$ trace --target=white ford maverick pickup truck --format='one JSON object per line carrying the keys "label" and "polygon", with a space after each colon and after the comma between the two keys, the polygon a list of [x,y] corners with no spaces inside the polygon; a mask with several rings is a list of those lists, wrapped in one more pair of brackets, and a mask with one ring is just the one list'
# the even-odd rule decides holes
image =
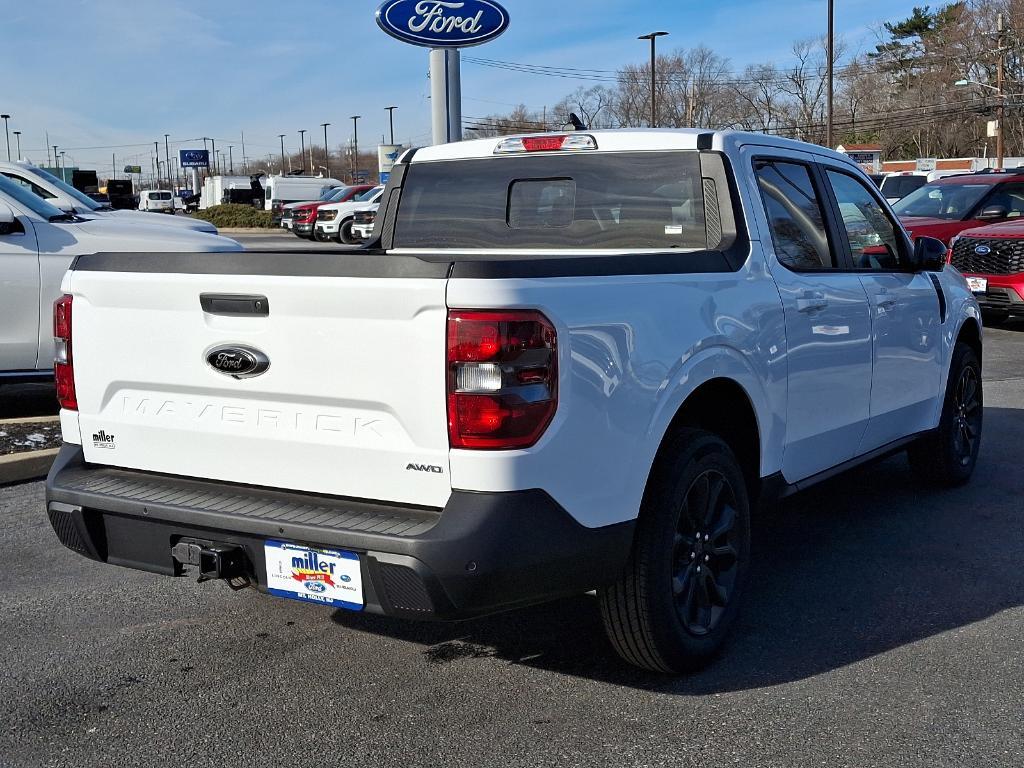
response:
{"label": "white ford maverick pickup truck", "polygon": [[372,242],[357,252],[183,254],[78,256],[54,311],[64,445],[46,483],[48,519],[64,545],[94,560],[176,576],[187,572],[326,606],[407,618],[460,619],[596,589],[610,640],[626,661],[667,674],[695,669],[716,654],[735,618],[750,558],[750,515],[759,500],[784,496],[864,462],[906,449],[913,469],[939,484],[966,483],[976,463],[982,427],[982,332],[978,304],[936,240],[911,242],[872,182],[846,157],[818,147],[752,133],[626,129],[485,139],[408,151],[390,175]]}

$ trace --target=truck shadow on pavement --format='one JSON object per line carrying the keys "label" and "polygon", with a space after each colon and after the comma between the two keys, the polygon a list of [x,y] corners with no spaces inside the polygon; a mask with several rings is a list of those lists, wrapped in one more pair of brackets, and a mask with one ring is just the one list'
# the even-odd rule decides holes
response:
{"label": "truck shadow on pavement", "polygon": [[714,665],[696,675],[672,679],[635,670],[619,660],[604,637],[596,599],[590,595],[459,624],[418,624],[336,612],[334,622],[354,630],[381,634],[421,644],[427,662],[448,665],[469,658],[485,657],[626,686],[679,695],[696,695],[764,687],[805,679],[980,620],[1021,604],[1024,593],[1022,499],[1024,478],[1018,467],[1018,446],[1024,445],[1024,410],[987,407],[982,453],[972,482],[961,489],[937,490],[922,485],[914,479],[902,454],[823,484],[762,513],[754,523],[754,556],[745,603],[731,642]]}
{"label": "truck shadow on pavement", "polygon": [[31,384],[12,384],[0,385],[0,419],[38,417],[56,415],[59,411],[54,383],[33,383]]}

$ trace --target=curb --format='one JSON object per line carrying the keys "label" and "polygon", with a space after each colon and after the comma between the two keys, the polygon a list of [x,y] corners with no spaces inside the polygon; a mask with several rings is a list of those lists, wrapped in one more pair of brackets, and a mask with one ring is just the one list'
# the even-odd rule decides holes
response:
{"label": "curb", "polygon": [[37,479],[45,477],[60,449],[55,448],[44,450],[0,456],[0,486]]}

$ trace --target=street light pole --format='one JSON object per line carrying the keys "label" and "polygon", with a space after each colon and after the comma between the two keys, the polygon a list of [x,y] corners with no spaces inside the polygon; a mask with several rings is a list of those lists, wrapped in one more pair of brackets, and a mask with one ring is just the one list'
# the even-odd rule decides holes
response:
{"label": "street light pole", "polygon": [[285,134],[281,134],[279,135],[281,150],[281,175],[284,175],[285,151],[284,148],[284,143],[283,141]]}
{"label": "street light pole", "polygon": [[17,159],[21,159],[20,139],[21,131],[14,131],[13,134],[15,135],[17,144]]}
{"label": "street light pole", "polygon": [[159,150],[158,141],[154,141],[155,152],[155,156],[157,160],[157,172],[154,180],[156,189],[159,189],[161,185],[160,167]]}
{"label": "street light pole", "polygon": [[300,135],[300,158],[304,165],[305,162],[305,152],[304,135],[306,131],[305,129],[301,129],[298,131]]}
{"label": "street light pole", "polygon": [[650,40],[651,62],[650,61],[651,99],[651,104],[650,127],[656,127],[657,123],[656,96],[656,38],[662,36],[666,36],[670,33],[663,31],[659,31],[639,36],[638,39],[645,40]]}
{"label": "street light pole", "polygon": [[353,183],[355,183],[358,170],[359,159],[358,158],[358,120],[362,117],[359,115],[350,116],[353,121],[354,128],[353,147]]}
{"label": "street light pole", "polygon": [[54,167],[59,170],[58,149],[58,145],[53,145],[54,157],[53,161],[54,163]]}
{"label": "street light pole", "polygon": [[233,164],[233,145],[229,145],[229,175],[234,175]]}
{"label": "street light pole", "polygon": [[324,128],[325,154],[325,172],[328,179],[331,175],[330,168],[330,158],[327,127],[332,124],[326,122],[320,125]]}
{"label": "street light pole", "polygon": [[830,149],[834,148],[834,20],[834,0],[828,0],[827,43],[826,49],[827,63],[827,99],[826,110],[827,114],[826,121],[826,146]]}
{"label": "street light pole", "polygon": [[11,116],[8,114],[2,114],[0,116],[4,121],[5,127],[5,131],[7,146],[7,156],[9,162],[11,160],[10,143],[10,136],[8,130],[8,121]]}
{"label": "street light pole", "polygon": [[389,114],[390,136],[390,142],[393,146],[395,142],[394,132],[394,128],[393,111],[398,108],[395,106],[389,106],[385,108]]}

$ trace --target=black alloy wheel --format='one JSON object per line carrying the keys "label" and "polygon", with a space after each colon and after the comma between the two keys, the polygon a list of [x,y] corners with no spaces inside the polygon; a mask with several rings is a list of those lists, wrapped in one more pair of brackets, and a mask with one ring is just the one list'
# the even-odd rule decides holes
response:
{"label": "black alloy wheel", "polygon": [[739,571],[735,532],[737,515],[735,496],[727,478],[715,470],[707,470],[696,479],[687,491],[677,527],[673,560],[672,587],[679,619],[687,631],[700,637],[714,629],[729,603]]}

